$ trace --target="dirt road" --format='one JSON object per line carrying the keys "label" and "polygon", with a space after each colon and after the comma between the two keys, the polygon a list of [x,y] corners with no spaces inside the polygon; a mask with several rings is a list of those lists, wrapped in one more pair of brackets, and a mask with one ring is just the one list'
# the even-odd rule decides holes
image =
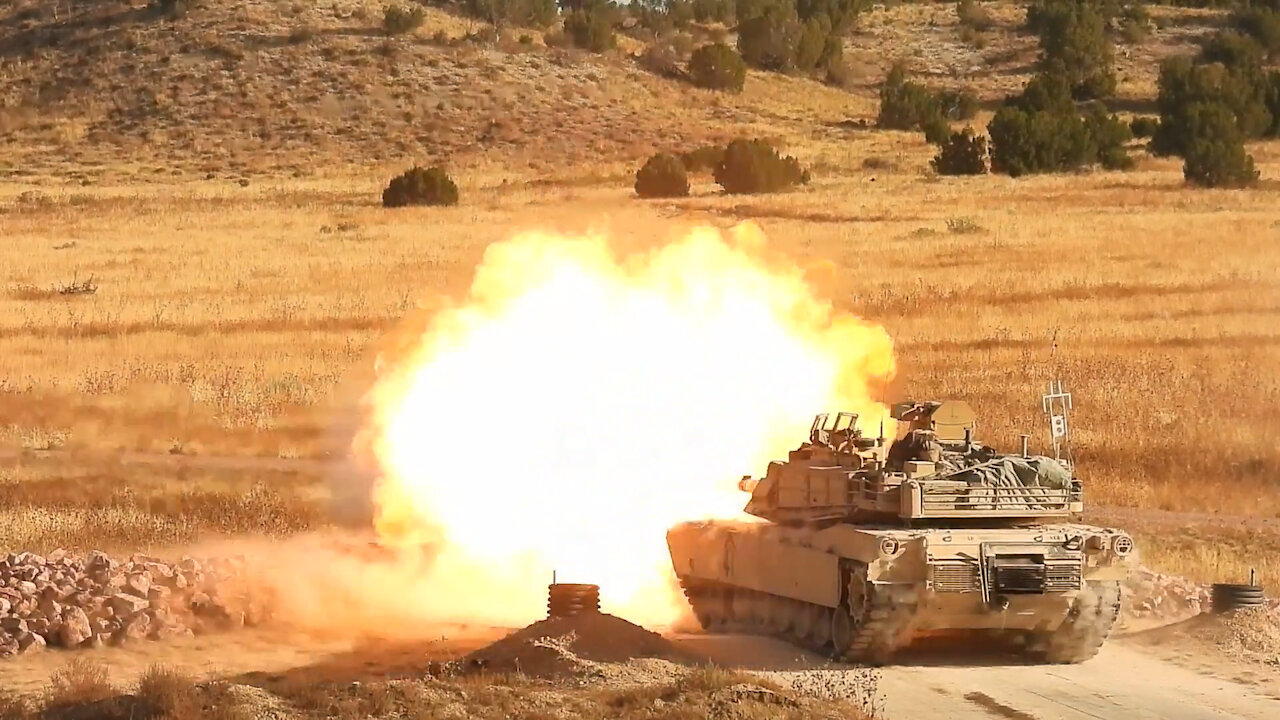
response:
{"label": "dirt road", "polygon": [[1098,657],[1080,665],[1050,666],[1020,664],[1015,657],[982,657],[977,664],[958,664],[938,655],[918,654],[902,658],[901,665],[870,671],[823,665],[823,659],[769,638],[741,636],[681,636],[678,641],[725,664],[762,671],[780,683],[809,689],[865,687],[869,673],[875,674],[875,703],[883,720],[927,720],[931,718],[965,720],[1139,720],[1257,720],[1280,717],[1280,700],[1257,686],[1223,679],[1169,662],[1121,640],[1108,643]]}

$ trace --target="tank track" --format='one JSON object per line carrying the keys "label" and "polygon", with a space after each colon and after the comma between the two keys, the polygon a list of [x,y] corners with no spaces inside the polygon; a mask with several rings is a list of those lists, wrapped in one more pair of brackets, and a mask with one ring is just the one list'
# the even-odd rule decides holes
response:
{"label": "tank track", "polygon": [[881,665],[890,661],[894,653],[907,642],[912,618],[915,614],[918,598],[914,587],[873,586],[865,581],[866,566],[850,562],[847,570],[848,590],[842,607],[835,610],[833,621],[833,657],[847,662],[870,665]]}
{"label": "tank track", "polygon": [[1088,583],[1076,598],[1065,621],[1054,630],[1034,635],[1027,647],[1031,654],[1049,663],[1064,664],[1082,662],[1096,655],[1110,633],[1119,615],[1121,603],[1121,587],[1118,581]]}
{"label": "tank track", "polygon": [[[856,620],[846,606],[836,609],[747,589],[708,583],[689,583],[682,580],[682,588],[701,626],[709,632],[742,632],[776,637],[825,656],[845,662],[872,665],[884,664],[905,641],[915,609],[914,590],[872,592],[867,603],[859,605],[861,614]],[[845,625],[840,613],[849,619]]]}

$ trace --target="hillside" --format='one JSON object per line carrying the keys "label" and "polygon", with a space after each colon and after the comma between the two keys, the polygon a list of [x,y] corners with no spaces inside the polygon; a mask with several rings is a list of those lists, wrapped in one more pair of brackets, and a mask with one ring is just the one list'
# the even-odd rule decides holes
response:
{"label": "hillside", "polygon": [[[954,3],[877,7],[864,15],[846,43],[848,78],[844,90],[808,78],[751,72],[744,93],[732,95],[704,91],[645,70],[638,57],[646,46],[639,31],[606,56],[547,46],[541,32],[507,28],[495,38],[489,25],[430,7],[423,26],[409,35],[389,37],[381,30],[382,4],[368,0],[321,0],[311,3],[258,0],[201,0],[181,17],[166,17],[143,0],[3,0],[0,12],[0,176],[18,180],[44,176],[94,182],[116,177],[167,181],[175,176],[245,177],[281,173],[309,175],[339,167],[395,166],[410,160],[496,166],[539,173],[611,161],[632,162],[658,148],[681,148],[742,133],[772,135],[795,141],[842,144],[852,136],[842,121],[874,118],[877,86],[892,60],[903,58],[930,84],[970,87],[989,104],[1022,86],[1036,54],[1034,39],[1016,32],[1024,12],[1020,5],[991,3],[994,27],[968,38],[959,32]],[[1118,52],[1121,109],[1142,110],[1153,96],[1157,58],[1188,50],[1214,16],[1200,11],[1153,9],[1159,27],[1144,44]],[[692,27],[693,44],[724,35],[724,29]]]}

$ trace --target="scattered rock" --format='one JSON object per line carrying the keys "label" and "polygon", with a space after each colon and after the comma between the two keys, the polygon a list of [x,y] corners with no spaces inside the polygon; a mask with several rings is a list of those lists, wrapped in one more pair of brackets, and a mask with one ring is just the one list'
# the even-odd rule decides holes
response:
{"label": "scattered rock", "polygon": [[138,554],[123,562],[97,550],[80,557],[60,548],[43,557],[29,552],[0,555],[0,657],[11,657],[55,645],[68,648],[96,648],[108,640],[113,644],[153,639],[164,640],[194,636],[193,629],[224,630],[266,616],[261,604],[240,588],[226,589],[244,578],[244,562],[233,559],[207,562],[184,556],[177,564]]}

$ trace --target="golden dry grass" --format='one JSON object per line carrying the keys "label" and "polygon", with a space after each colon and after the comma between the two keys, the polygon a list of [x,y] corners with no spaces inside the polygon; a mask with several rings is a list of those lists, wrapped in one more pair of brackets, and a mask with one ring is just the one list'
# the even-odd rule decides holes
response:
{"label": "golden dry grass", "polygon": [[[0,265],[0,448],[84,453],[123,449],[160,453],[318,458],[339,453],[374,342],[421,298],[463,290],[486,245],[532,225],[577,230],[604,224],[625,244],[653,242],[694,224],[756,220],[778,247],[802,259],[833,262],[836,304],[885,324],[897,340],[902,371],[897,396],[968,398],[980,412],[980,436],[1008,448],[1023,432],[1044,438],[1038,398],[1050,378],[1061,377],[1075,394],[1075,448],[1092,503],[1280,517],[1277,443],[1280,195],[1275,179],[1250,192],[1195,191],[1184,187],[1177,162],[1143,157],[1136,171],[1033,178],[935,178],[926,172],[930,151],[915,133],[868,132],[841,122],[875,116],[875,84],[891,61],[903,55],[933,84],[972,84],[987,101],[1019,86],[1035,49],[1014,31],[1022,10],[1001,4],[990,46],[975,52],[958,39],[952,6],[899,6],[870,13],[849,42],[849,58],[862,65],[850,93],[796,78],[753,72],[742,95],[720,96],[647,76],[621,58],[521,59],[536,64],[509,78],[502,53],[413,44],[404,73],[449,76],[449,103],[482,84],[519,91],[468,98],[451,111],[469,123],[491,111],[520,108],[522,146],[451,144],[464,200],[458,208],[388,212],[376,206],[387,157],[420,156],[424,135],[394,152],[327,120],[261,152],[260,179],[249,185],[189,180],[192,166],[245,171],[243,113],[207,115],[204,128],[228,144],[221,156],[187,136],[154,138],[125,161],[99,133],[109,119],[90,117],[93,142],[53,163],[37,142],[11,162],[41,165],[0,186]],[[802,192],[755,198],[722,198],[703,178],[688,201],[644,203],[630,198],[632,159],[652,149],[731,133],[765,134],[780,139],[814,171],[815,184]],[[89,543],[115,535],[121,544],[183,541],[193,510],[162,488],[163,504],[116,507],[124,518],[89,530],[34,484],[9,495],[26,518],[56,517],[15,526],[0,547]],[[370,24],[370,14],[281,17],[273,6],[251,2],[226,22],[263,24],[284,33],[306,21],[326,40],[256,53],[303,53],[308,67],[329,68],[324,43],[336,44],[355,74],[331,80],[334,86],[389,77],[384,64],[366,62],[372,39],[345,31]],[[1136,108],[1151,101],[1156,58],[1189,49],[1210,18],[1206,12],[1159,10],[1179,20],[1121,58],[1121,96]],[[1280,177],[1280,146],[1251,147],[1265,178]],[[180,182],[138,182],[166,163],[175,154],[183,157]],[[190,111],[228,101],[230,88],[204,85]],[[403,132],[402,113],[382,116],[378,140]],[[55,289],[92,276],[98,290],[66,296]],[[550,126],[575,150],[569,156],[541,142]],[[290,100],[274,87],[245,91],[275,106]],[[200,532],[234,531],[243,521],[194,523]],[[434,22],[452,36],[465,31],[452,16],[431,15]],[[280,164],[306,147],[305,173]],[[220,19],[206,16],[173,32],[212,28]],[[148,26],[132,30],[146,43],[164,36]],[[254,74],[268,65],[255,61],[233,71]],[[39,72],[39,67],[14,65],[6,73]],[[306,144],[317,133],[338,144]],[[87,179],[83,188],[49,178]],[[200,477],[181,490],[199,492]]]}
{"label": "golden dry grass", "polygon": [[98,549],[128,553],[177,548],[203,540],[246,535],[283,536],[318,526],[328,514],[326,490],[316,477],[287,472],[157,468],[126,466],[101,460],[73,464],[28,460],[14,468],[0,468],[0,550],[46,552],[58,548],[81,550]]}

